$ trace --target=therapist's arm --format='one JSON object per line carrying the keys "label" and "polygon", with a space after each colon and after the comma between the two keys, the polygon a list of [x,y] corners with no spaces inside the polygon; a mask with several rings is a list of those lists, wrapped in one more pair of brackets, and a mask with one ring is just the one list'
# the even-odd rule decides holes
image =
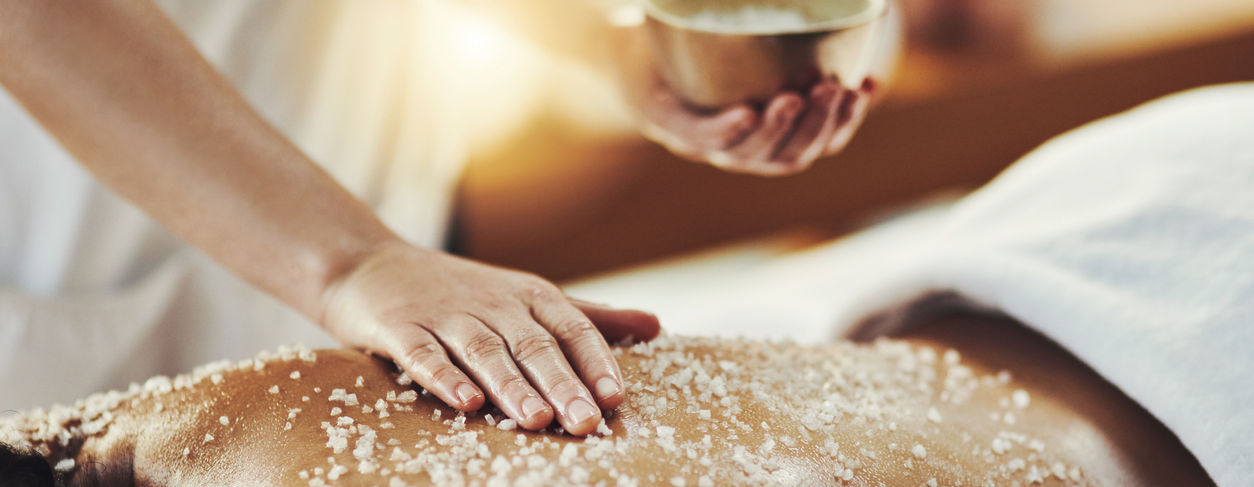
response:
{"label": "therapist's arm", "polygon": [[96,177],[243,278],[279,298],[351,346],[392,358],[423,386],[458,410],[474,410],[488,398],[527,429],[545,427],[556,416],[569,432],[590,433],[600,419],[599,407],[613,407],[623,400],[624,389],[619,369],[597,327],[612,339],[630,335],[647,338],[658,332],[652,315],[571,301],[555,286],[530,274],[488,266],[406,244],[384,226],[367,206],[353,197],[257,114],[152,2],[147,0],[0,0],[0,83]]}

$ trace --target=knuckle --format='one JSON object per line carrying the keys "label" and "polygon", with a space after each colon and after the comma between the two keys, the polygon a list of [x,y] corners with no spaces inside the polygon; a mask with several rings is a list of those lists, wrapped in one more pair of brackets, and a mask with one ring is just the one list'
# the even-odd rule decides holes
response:
{"label": "knuckle", "polygon": [[542,357],[560,352],[553,337],[545,333],[532,333],[523,336],[516,340],[513,352],[516,359],[521,362],[529,362]]}
{"label": "knuckle", "polygon": [[555,336],[560,340],[564,342],[576,342],[580,340],[587,340],[595,338],[599,334],[599,330],[589,321],[585,319],[577,319],[563,322],[556,326],[553,331]]}
{"label": "knuckle", "polygon": [[530,383],[520,376],[516,374],[512,374],[498,380],[495,389],[503,396],[507,397],[522,396],[530,394],[532,390]]}
{"label": "knuckle", "polygon": [[403,364],[412,367],[420,367],[427,362],[444,354],[444,349],[437,344],[432,342],[423,342],[412,346],[405,350],[401,359]]}
{"label": "knuckle", "polygon": [[444,362],[428,370],[429,376],[434,383],[442,383],[460,380],[463,375],[459,369],[449,362]]}
{"label": "knuckle", "polygon": [[583,383],[571,376],[567,376],[553,383],[548,387],[550,395],[560,397],[564,397],[576,395],[584,395]]}
{"label": "knuckle", "polygon": [[528,296],[533,298],[540,297],[551,297],[555,295],[560,295],[560,291],[557,286],[538,276],[527,274],[522,278],[521,285],[523,293]]}
{"label": "knuckle", "polygon": [[482,362],[504,353],[505,349],[505,345],[502,339],[494,334],[485,332],[477,334],[468,341],[464,348],[465,358],[470,362]]}

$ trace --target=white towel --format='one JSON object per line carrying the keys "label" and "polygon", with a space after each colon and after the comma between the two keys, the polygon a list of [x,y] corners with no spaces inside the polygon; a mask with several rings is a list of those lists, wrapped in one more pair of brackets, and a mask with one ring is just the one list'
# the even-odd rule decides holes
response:
{"label": "white towel", "polygon": [[739,275],[689,292],[671,292],[668,299],[641,299],[669,294],[657,289],[624,301],[616,300],[611,285],[596,283],[572,289],[572,294],[590,290],[592,299],[655,310],[670,332],[793,339],[805,343],[843,335],[863,339],[900,330],[921,314],[922,298],[952,291],[964,298],[967,305],[997,310],[1015,318],[1064,346],[1171,429],[1220,486],[1249,485],[1254,469],[1254,83],[1207,88],[1176,95],[1065,134],[1028,155],[987,186],[956,203],[899,219],[825,246],[745,268]]}
{"label": "white towel", "polygon": [[[958,203],[914,253],[875,283],[841,302],[846,317],[866,316],[887,299],[900,300],[949,289],[980,305],[1001,310],[1058,342],[1131,397],[1174,432],[1220,486],[1248,485],[1254,474],[1254,278],[1254,83],[1210,88],[1177,95],[1079,129],[1042,146],[984,188]],[[848,331],[853,335],[874,335],[908,324],[890,314]]]}

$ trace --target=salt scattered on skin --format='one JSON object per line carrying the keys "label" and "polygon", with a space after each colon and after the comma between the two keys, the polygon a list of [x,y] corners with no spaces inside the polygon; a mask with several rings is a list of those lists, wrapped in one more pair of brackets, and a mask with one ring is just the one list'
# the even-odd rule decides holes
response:
{"label": "salt scattered on skin", "polygon": [[230,423],[229,417],[225,416],[220,416],[218,420],[220,424],[224,426],[228,426]]}
{"label": "salt scattered on skin", "polygon": [[289,374],[290,379],[295,380],[299,380],[301,377],[301,372],[297,370],[298,371],[294,371]]}
{"label": "salt scattered on skin", "polygon": [[[840,422],[867,421],[880,432],[896,429],[890,419],[917,415],[918,404],[896,404],[896,398],[876,395],[876,387],[897,387],[901,390],[930,391],[946,403],[961,404],[964,396],[950,389],[966,383],[948,380],[951,376],[992,387],[992,376],[954,374],[952,354],[925,353],[906,345],[872,345],[888,357],[896,355],[935,366],[870,376],[851,366],[856,375],[842,370],[842,364],[858,361],[866,347],[839,346],[841,354],[811,352],[809,347],[777,348],[737,342],[710,342],[722,348],[742,347],[743,363],[707,359],[689,346],[705,344],[701,339],[663,340],[626,350],[615,350],[615,355],[634,354],[641,358],[632,374],[655,375],[655,380],[628,381],[628,391],[643,400],[628,406],[632,419],[623,423],[631,427],[613,437],[592,436],[579,443],[564,444],[544,435],[516,435],[516,443],[503,451],[486,451],[482,430],[466,425],[464,416],[443,421],[448,431],[430,431],[408,450],[396,438],[383,437],[387,424],[379,424],[378,439],[372,429],[344,415],[323,423],[329,450],[338,453],[352,451],[353,457],[332,456],[329,468],[337,479],[366,474],[368,485],[389,485],[389,474],[428,475],[436,485],[547,485],[559,478],[580,485],[579,479],[605,478],[625,485],[655,485],[678,477],[686,485],[779,484],[777,456],[782,451],[822,444],[822,438]],[[647,445],[673,450],[676,459],[701,471],[685,470],[677,477],[618,471],[613,468],[626,453]],[[819,448],[831,456],[837,480],[851,480],[865,462],[874,461],[877,453],[861,440],[843,448],[833,443]],[[1002,466],[1002,472],[1017,465],[1021,478],[1035,465],[1038,475],[1081,477],[1075,467],[1065,471],[1034,454]],[[694,431],[677,431],[663,419],[679,412],[702,418]],[[162,392],[180,388],[177,381],[154,380],[140,387]],[[927,451],[917,444],[909,450],[908,468],[923,464]],[[518,427],[515,421],[485,416],[488,426],[510,431]],[[414,410],[409,406],[377,400],[375,410]],[[320,468],[308,478],[311,485],[334,483]],[[1002,437],[1007,449],[1014,443],[1030,445],[1029,438]],[[386,449],[401,448],[405,457],[387,461]],[[390,401],[406,398],[414,391],[388,393]],[[767,412],[780,421],[764,425],[759,414]],[[611,431],[603,420],[596,431],[608,436]],[[710,438],[711,427],[724,431],[719,440]],[[337,395],[340,402],[354,401],[345,390]],[[1014,394],[1007,394],[1007,404],[1020,405]],[[0,417],[0,440],[6,438]],[[929,407],[925,416],[934,423],[932,411]],[[733,466],[725,473],[715,466]],[[560,465],[561,457],[570,460],[565,467]],[[258,362],[246,361],[251,370]]]}
{"label": "salt scattered on skin", "polygon": [[406,403],[411,403],[416,402],[417,398],[417,393],[412,390],[407,390],[397,395],[396,400],[397,402]]}
{"label": "salt scattered on skin", "polygon": [[67,473],[75,469],[75,460],[70,458],[69,458],[58,461],[55,466],[54,470],[61,473]]}
{"label": "salt scattered on skin", "polygon": [[212,434],[206,433],[203,439],[203,443],[207,443],[212,442],[215,438]]}
{"label": "salt scattered on skin", "polygon": [[1028,407],[1030,403],[1030,397],[1028,392],[1024,390],[1020,389],[1016,390],[1012,393],[1012,401],[1015,406],[1020,409],[1023,409]]}
{"label": "salt scattered on skin", "polygon": [[991,448],[993,452],[999,455],[1007,452],[1012,447],[1011,443],[1007,440],[1001,437],[997,437],[992,440]]}
{"label": "salt scattered on skin", "polygon": [[268,389],[268,393],[273,394],[278,394],[280,390],[278,386],[277,385],[273,385]]}

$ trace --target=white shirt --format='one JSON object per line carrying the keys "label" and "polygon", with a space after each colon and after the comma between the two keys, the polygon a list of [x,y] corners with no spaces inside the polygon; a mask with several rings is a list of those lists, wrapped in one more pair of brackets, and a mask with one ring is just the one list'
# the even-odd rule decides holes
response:
{"label": "white shirt", "polygon": [[[213,359],[249,357],[261,348],[302,341],[312,346],[332,346],[335,342],[294,312],[233,277],[202,254],[177,240],[143,213],[99,184],[4,92],[0,95],[0,290],[0,410],[65,401],[159,373],[176,373]],[[160,0],[160,4],[205,55],[263,115],[353,193],[375,208],[385,223],[414,244],[435,247],[442,245],[455,182],[461,171],[462,147],[449,119],[457,113],[440,93],[441,64],[430,61],[448,33],[431,14],[435,1],[348,0]]]}

